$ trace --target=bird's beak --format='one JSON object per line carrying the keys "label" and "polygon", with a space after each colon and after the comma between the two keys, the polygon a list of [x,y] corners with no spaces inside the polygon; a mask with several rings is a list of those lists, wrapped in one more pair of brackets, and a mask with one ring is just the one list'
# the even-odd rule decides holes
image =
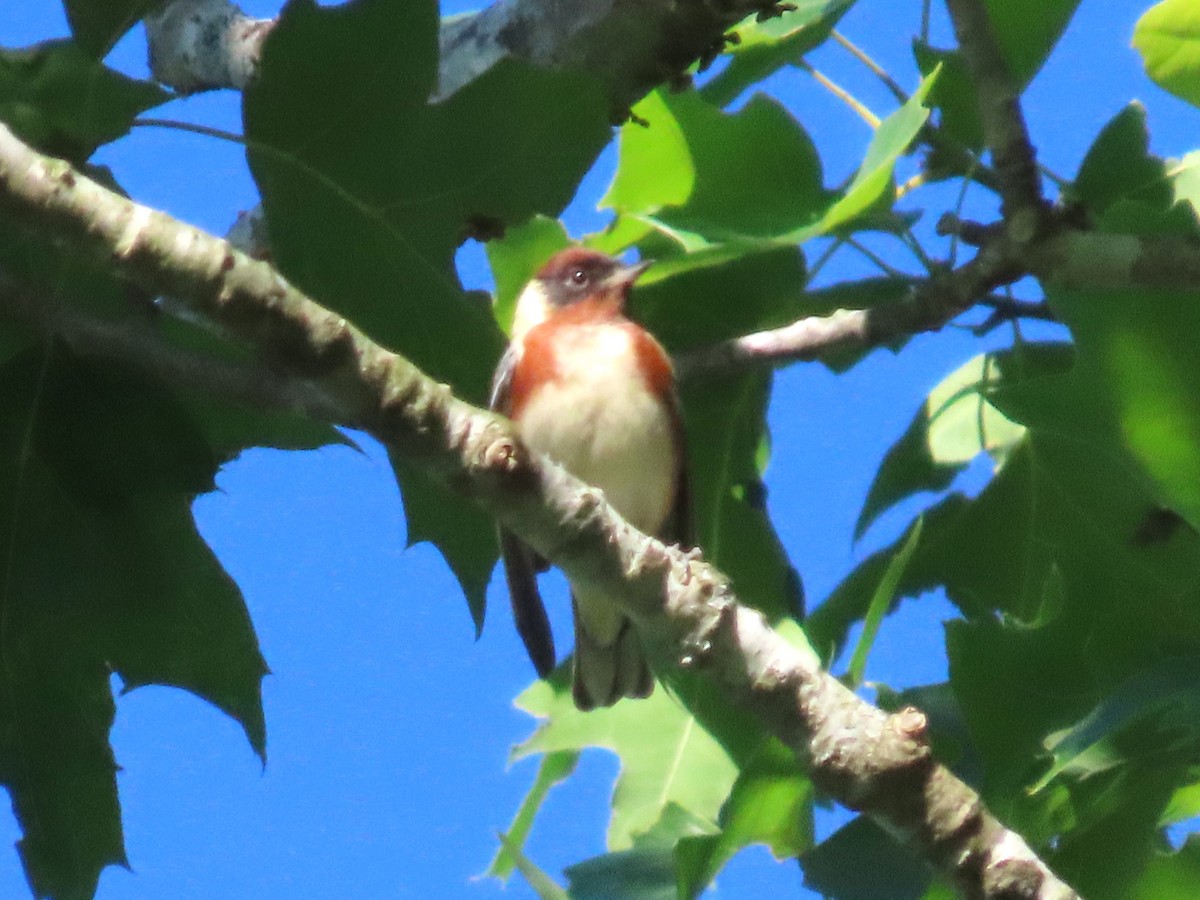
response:
{"label": "bird's beak", "polygon": [[623,291],[628,290],[637,279],[653,264],[654,260],[643,260],[634,264],[621,266],[605,280],[604,287]]}

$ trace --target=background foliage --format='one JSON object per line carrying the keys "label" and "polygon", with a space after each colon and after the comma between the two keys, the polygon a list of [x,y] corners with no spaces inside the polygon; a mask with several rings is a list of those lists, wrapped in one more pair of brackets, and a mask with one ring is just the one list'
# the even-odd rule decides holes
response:
{"label": "background foliage", "polygon": [[[1051,291],[1044,296],[1062,327],[999,322],[969,359],[948,367],[864,487],[856,538],[890,516],[895,543],[868,556],[826,597],[805,597],[783,525],[772,521],[763,478],[772,457],[766,410],[780,399],[771,374],[757,370],[684,386],[703,549],[784,633],[798,630],[831,662],[856,649],[849,677],[859,683],[881,614],[941,590],[955,608],[944,634],[949,680],[897,691],[872,683],[882,706],[916,702],[932,716],[939,755],[1087,897],[1193,897],[1200,891],[1197,845],[1170,827],[1199,814],[1200,444],[1193,292]],[[288,5],[242,107],[248,162],[268,216],[273,259],[292,282],[479,402],[519,286],[547,255],[574,238],[610,253],[636,252],[659,261],[636,293],[635,312],[676,353],[812,315],[894,301],[961,251],[932,234],[931,219],[961,206],[995,215],[977,155],[983,145],[973,86],[943,30],[914,35],[910,67],[890,74],[905,86],[844,180],[832,184],[809,118],[762,92],[832,37],[851,0],[807,0],[777,19],[750,21],[696,90],[654,90],[613,134],[601,90],[585,74],[550,74],[506,62],[437,107],[424,103],[436,73],[436,5],[364,0],[329,9],[302,0]],[[0,684],[0,773],[23,833],[17,850],[35,896],[90,897],[105,866],[126,862],[110,736],[115,710],[110,684],[180,686],[228,713],[262,757],[266,741],[260,682],[267,669],[241,592],[198,533],[190,508],[225,464],[250,448],[310,449],[349,438],[288,413],[252,414],[202,392],[166,387],[134,366],[79,357],[19,325],[0,319]],[[585,715],[573,709],[562,673],[516,698],[539,722],[513,758],[538,757],[538,773],[489,870],[501,878],[518,869],[541,896],[690,896],[702,891],[741,847],[765,843],[778,858],[800,857],[809,886],[831,897],[944,897],[946,889],[870,822],[854,819],[818,843],[813,818],[823,802],[780,744],[690,679],[675,678],[649,700]],[[26,140],[82,165],[170,95],[101,61],[147,4],[70,1],[72,39],[0,51],[0,117]],[[1045,176],[1096,230],[1197,238],[1195,156],[1164,161],[1150,153],[1146,110],[1132,102],[1096,134],[1074,170]],[[0,271],[36,293],[131,323],[155,322],[181,347],[239,359],[246,351],[193,324],[171,319],[97,266],[26,237],[18,222],[0,220]],[[524,847],[542,803],[593,746],[620,756],[604,854],[548,876]],[[455,572],[477,630],[495,554],[488,520],[394,459],[411,542],[433,541]],[[1189,103],[1200,102],[1200,23],[1189,0],[1165,0],[1145,12],[1132,37],[1151,78]],[[1048,59],[1079,1],[988,3],[1013,76],[1027,86]],[[615,138],[616,162],[598,231],[570,234],[558,218],[603,148]],[[495,283],[495,306],[463,287],[455,254],[466,239],[484,242]],[[849,378],[862,354],[824,360]],[[988,476],[977,492],[962,487],[982,463]],[[1040,285],[1019,284],[1021,299],[1041,301]]]}

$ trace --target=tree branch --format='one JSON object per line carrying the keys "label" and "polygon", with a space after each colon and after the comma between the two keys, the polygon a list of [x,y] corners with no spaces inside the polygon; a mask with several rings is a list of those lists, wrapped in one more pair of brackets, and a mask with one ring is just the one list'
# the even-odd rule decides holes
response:
{"label": "tree branch", "polygon": [[989,289],[994,275],[983,271],[982,265],[970,264],[936,279],[914,279],[908,296],[898,301],[865,309],[841,309],[826,315],[806,317],[778,328],[742,336],[680,354],[675,358],[680,378],[684,380],[716,376],[740,368],[785,365],[792,362],[813,360],[834,351],[871,349],[898,338],[939,329],[976,302],[975,298]]}
{"label": "tree branch", "polygon": [[999,45],[993,33],[984,0],[947,0],[947,5],[966,67],[976,87],[985,140],[991,152],[1002,201],[1002,214],[1011,225],[1023,224],[1027,218],[1031,233],[1039,226],[1045,210],[1036,158],[1020,105],[1020,97],[1010,76]]}
{"label": "tree branch", "polygon": [[281,370],[313,382],[339,400],[339,423],[363,429],[431,474],[475,500],[568,574],[605,588],[662,658],[704,674],[733,701],[750,709],[809,766],[815,783],[850,807],[868,813],[909,842],[972,898],[1076,898],[1017,835],[985,811],[979,796],[931,757],[924,714],[910,708],[889,716],[867,704],[820,668],[816,657],[785,642],[757,612],[740,605],[726,579],[694,553],[687,554],[638,533],[616,515],[597,492],[523,447],[508,421],[460,401],[403,358],[372,343],[363,333],[296,290],[265,262],[251,259],[221,240],[112,193],[61,161],[37,154],[0,125],[0,211],[63,248],[105,263],[119,276],[156,294],[169,294],[253,346]]}
{"label": "tree branch", "polygon": [[[549,68],[572,68],[587,71],[606,85],[614,110],[622,112],[654,86],[685,69],[719,40],[726,30],[748,15],[774,9],[775,4],[766,0],[727,0],[718,4],[701,0],[498,0],[483,11],[444,19],[440,35],[441,56],[436,100],[446,98],[505,58],[514,58]],[[251,20],[230,0],[170,0],[159,12],[145,18],[152,77],[184,93],[222,87],[244,89],[256,70],[262,44],[276,20]]]}
{"label": "tree branch", "polygon": [[274,19],[254,19],[245,15],[239,7],[227,0],[172,0],[144,19],[148,41],[149,67],[154,78],[184,94],[224,87],[244,89],[257,71],[262,44],[274,25]]}

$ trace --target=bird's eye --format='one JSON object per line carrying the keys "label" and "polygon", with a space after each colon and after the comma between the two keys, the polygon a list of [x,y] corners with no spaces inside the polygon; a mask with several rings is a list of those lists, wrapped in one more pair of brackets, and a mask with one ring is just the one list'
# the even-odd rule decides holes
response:
{"label": "bird's eye", "polygon": [[571,283],[577,286],[582,286],[587,284],[589,280],[589,276],[587,272],[581,269],[577,269],[572,272],[570,276]]}

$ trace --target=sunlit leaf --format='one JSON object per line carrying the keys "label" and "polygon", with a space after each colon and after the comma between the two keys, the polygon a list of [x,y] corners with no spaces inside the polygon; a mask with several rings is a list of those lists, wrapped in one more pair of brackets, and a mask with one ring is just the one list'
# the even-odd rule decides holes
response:
{"label": "sunlit leaf", "polygon": [[759,21],[756,16],[749,17],[732,30],[737,39],[725,47],[726,52],[731,58],[727,67],[708,82],[702,90],[705,99],[717,106],[724,106],[730,103],[742,92],[784,66],[792,64],[825,41],[839,20],[853,4],[854,0],[793,0],[789,9],[781,15]]}
{"label": "sunlit leaf", "polygon": [[815,235],[830,232],[849,223],[878,203],[883,202],[892,187],[892,176],[896,160],[907,151],[928,118],[929,110],[925,104],[927,94],[936,82],[941,69],[936,69],[923,79],[919,87],[905,104],[886,118],[875,131],[859,169],[842,196],[825,212],[817,224],[794,234],[795,240],[803,240]]}
{"label": "sunlit leaf", "polygon": [[1159,85],[1194,105],[1200,105],[1200,8],[1188,0],[1163,0],[1145,11],[1134,28],[1133,45],[1142,55],[1147,74]]}
{"label": "sunlit leaf", "polygon": [[520,872],[540,900],[568,900],[569,895],[551,877],[525,856],[520,846],[502,834],[498,835],[504,852]]}
{"label": "sunlit leaf", "polygon": [[718,833],[686,838],[681,841],[675,854],[681,892],[686,897],[698,896],[737,851],[749,845],[760,843],[768,845],[776,859],[782,860],[799,855],[811,846],[813,839],[812,811],[813,789],[793,754],[777,740],[765,742],[747,767],[742,770],[720,815]]}
{"label": "sunlit leaf", "polygon": [[507,879],[520,861],[520,855],[536,816],[549,793],[557,784],[571,775],[579,759],[579,751],[568,750],[548,753],[543,755],[535,781],[520,806],[507,832],[501,836],[502,845],[492,860],[485,874],[500,879]]}
{"label": "sunlit leaf", "polygon": [[939,127],[948,135],[965,147],[978,151],[982,149],[984,141],[983,128],[975,86],[958,52],[937,49],[917,40],[913,46],[914,57],[921,74],[925,76],[940,68],[940,75],[928,95],[928,105],[940,112]]}
{"label": "sunlit leaf", "polygon": [[903,436],[889,449],[873,481],[855,528],[855,537],[859,539],[884,511],[920,491],[943,491],[968,464],[981,453],[988,452],[999,465],[1024,434],[1024,429],[1006,418],[987,400],[988,394],[1008,374],[1038,365],[1048,371],[1065,368],[1072,356],[1066,345],[1029,345],[1012,354],[985,354],[974,358],[946,377],[930,394]]}
{"label": "sunlit leaf", "polygon": [[758,95],[737,113],[725,113],[705,101],[696,91],[672,94],[661,89],[636,105],[634,112],[644,124],[631,122],[622,127],[618,170],[604,202],[623,214],[654,214],[663,227],[697,235],[707,242],[770,238],[810,223],[827,204],[819,161],[812,141],[791,114],[775,101]]}
{"label": "sunlit leaf", "polygon": [[584,713],[576,709],[564,678],[536,683],[516,699],[519,707],[543,720],[533,735],[514,750],[514,759],[532,754],[580,750],[589,747],[604,747],[618,754],[622,764],[615,788],[608,837],[608,847],[616,852],[632,847],[636,837],[654,826],[671,803],[713,824],[737,776],[736,766],[726,751],[668,691],[659,687],[647,700],[625,700],[612,707]]}
{"label": "sunlit leaf", "polygon": [[493,312],[500,327],[507,333],[510,329],[518,295],[523,287],[536,272],[538,268],[556,252],[571,243],[561,222],[542,216],[535,216],[523,225],[507,229],[503,237],[487,242],[486,249],[495,283],[495,296]]}
{"label": "sunlit leaf", "polygon": [[865,617],[863,630],[853,652],[847,671],[847,678],[851,686],[856,688],[862,684],[869,654],[887,611],[897,599],[896,593],[908,565],[920,541],[923,520],[918,519],[899,550],[888,564],[872,598]]}

